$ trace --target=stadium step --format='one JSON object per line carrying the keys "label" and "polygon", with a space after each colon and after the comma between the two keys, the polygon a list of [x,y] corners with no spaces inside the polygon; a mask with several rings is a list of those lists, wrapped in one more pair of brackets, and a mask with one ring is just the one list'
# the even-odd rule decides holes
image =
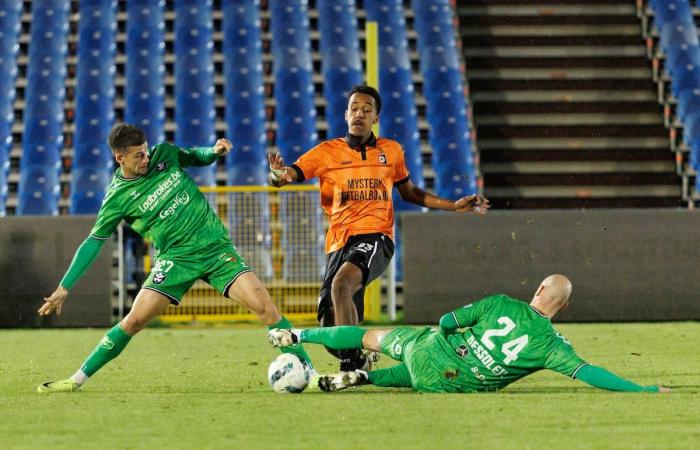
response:
{"label": "stadium step", "polygon": [[496,207],[510,208],[641,207],[681,206],[682,189],[674,155],[670,150],[669,133],[665,128],[634,2],[609,0],[556,0],[550,1],[474,0],[457,7],[463,51],[472,103],[472,113],[485,193]]}

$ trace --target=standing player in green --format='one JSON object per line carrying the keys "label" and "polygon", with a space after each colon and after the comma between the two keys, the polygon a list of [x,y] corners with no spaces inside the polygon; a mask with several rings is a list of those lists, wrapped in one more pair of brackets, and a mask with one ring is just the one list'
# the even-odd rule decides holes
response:
{"label": "standing player in green", "polygon": [[551,275],[540,284],[530,304],[502,295],[491,296],[446,314],[440,319],[439,330],[398,327],[391,330],[366,330],[353,326],[300,330],[271,330],[267,337],[274,346],[287,345],[305,342],[322,344],[334,349],[363,348],[384,353],[403,363],[392,367],[368,372],[359,370],[320,377],[318,386],[325,391],[333,391],[364,384],[387,387],[411,387],[420,392],[466,392],[497,391],[517,380],[542,369],[549,369],[582,381],[598,388],[617,391],[648,392],[668,392],[668,388],[657,386],[641,386],[621,378],[604,369],[590,364],[578,357],[568,341],[553,328],[550,319],[567,306],[572,284],[563,275]]}
{"label": "standing player in green", "polygon": [[[156,252],[154,267],[138,294],[128,315],[105,335],[77,372],[69,379],[41,384],[38,388],[39,393],[75,392],[104,365],[119,355],[131,339],[170,304],[177,305],[184,294],[199,279],[205,280],[225,296],[245,306],[270,328],[291,328],[291,323],[279,313],[264,286],[231,243],[228,232],[184,167],[210,165],[233,148],[228,139],[219,139],[213,147],[181,148],[164,143],[148,148],[144,131],[130,124],[118,124],[110,132],[108,143],[119,166],[108,189],[91,233],[78,249],[70,266],[57,288],[46,300],[38,311],[40,315],[59,314],[70,290],[97,257],[104,243],[123,219],[138,233],[154,242]],[[308,356],[300,345],[293,345],[282,349],[296,354],[310,363]]]}

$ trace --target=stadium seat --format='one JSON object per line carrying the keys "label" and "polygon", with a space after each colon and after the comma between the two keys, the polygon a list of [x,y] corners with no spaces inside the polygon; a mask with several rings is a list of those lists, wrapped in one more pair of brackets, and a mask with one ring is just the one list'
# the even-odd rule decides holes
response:
{"label": "stadium seat", "polygon": [[692,21],[692,9],[689,0],[665,0],[663,1],[656,1],[650,2],[655,13],[654,22],[657,27],[661,28],[669,23],[675,23]]}
{"label": "stadium seat", "polygon": [[186,169],[191,178],[194,180],[197,185],[202,186],[216,186],[216,168],[214,164],[209,166],[199,167],[189,167]]}
{"label": "stadium seat", "polygon": [[145,0],[137,2],[133,1],[127,2],[126,8],[129,19],[126,23],[127,41],[125,46],[127,59],[125,93],[126,101],[125,114],[124,118],[126,122],[139,125],[146,133],[147,138],[149,143],[156,143],[164,140],[164,88],[163,79],[165,72],[163,61],[164,55],[164,31],[165,27],[163,11],[163,2],[159,0]]}
{"label": "stadium seat", "polygon": [[262,159],[257,162],[247,163],[239,163],[227,167],[227,184],[231,186],[248,185],[267,185],[267,163]]}
{"label": "stadium seat", "polygon": [[694,45],[698,45],[698,35],[696,27],[692,21],[687,21],[685,22],[671,22],[664,25],[660,32],[659,45],[664,52],[668,52],[671,46],[679,46],[683,44]]}
{"label": "stadium seat", "polygon": [[7,170],[0,168],[0,217],[4,217],[6,214],[6,203],[8,195],[8,189]]}
{"label": "stadium seat", "polygon": [[58,215],[58,201],[60,192],[59,183],[59,171],[56,167],[43,165],[29,165],[23,160],[20,170],[20,179],[18,193],[17,215]]}

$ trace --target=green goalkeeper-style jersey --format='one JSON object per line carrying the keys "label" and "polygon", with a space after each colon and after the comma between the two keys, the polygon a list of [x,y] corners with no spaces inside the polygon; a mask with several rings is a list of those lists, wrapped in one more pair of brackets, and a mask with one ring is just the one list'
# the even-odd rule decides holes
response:
{"label": "green goalkeeper-style jersey", "polygon": [[183,167],[209,165],[219,157],[211,147],[181,148],[163,142],[149,149],[149,161],[147,174],[126,180],[118,168],[108,189],[90,235],[97,239],[108,239],[123,218],[136,232],[153,242],[158,254],[167,252],[172,255],[182,255],[191,254],[214,243],[228,242],[228,232],[210,206],[196,184],[185,171]]}
{"label": "green goalkeeper-style jersey", "polygon": [[[450,392],[490,391],[498,390],[523,377],[542,369],[549,369],[572,377],[586,362],[576,355],[570,343],[554,329],[549,318],[541,314],[528,304],[504,295],[494,295],[451,312],[459,328],[467,328],[463,333],[457,332],[444,336],[438,332],[433,332],[416,342],[413,352],[416,366],[414,383],[419,390]],[[418,356],[418,347],[423,347],[424,351]]]}

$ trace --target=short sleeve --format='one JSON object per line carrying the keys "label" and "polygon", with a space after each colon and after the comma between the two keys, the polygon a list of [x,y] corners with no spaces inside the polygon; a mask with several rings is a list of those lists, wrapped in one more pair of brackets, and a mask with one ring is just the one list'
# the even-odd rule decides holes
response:
{"label": "short sleeve", "polygon": [[576,354],[573,348],[563,336],[557,334],[552,348],[545,359],[544,368],[554,371],[573,378],[578,370],[587,363]]}
{"label": "short sleeve", "polygon": [[297,160],[293,165],[302,171],[305,180],[321,176],[327,166],[324,162],[324,144],[321,143],[305,153],[297,159]]}
{"label": "short sleeve", "polygon": [[398,183],[405,180],[409,178],[409,173],[408,169],[406,165],[404,153],[403,148],[400,147],[397,151],[397,155],[394,164],[394,173],[393,180],[394,184]]}

